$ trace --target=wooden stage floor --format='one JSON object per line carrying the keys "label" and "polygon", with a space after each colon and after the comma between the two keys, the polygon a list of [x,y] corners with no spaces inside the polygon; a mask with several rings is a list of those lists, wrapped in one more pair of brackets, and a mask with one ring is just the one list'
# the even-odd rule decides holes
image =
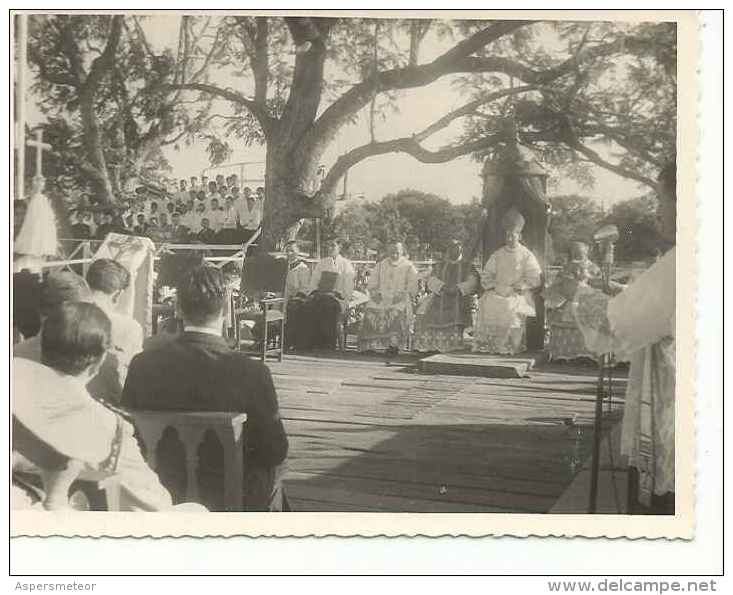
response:
{"label": "wooden stage floor", "polygon": [[[406,355],[388,367],[381,358],[352,353],[287,356],[283,362],[270,364],[290,442],[289,470],[284,483],[294,508],[299,511],[464,512],[548,512],[570,484],[591,452],[596,369],[591,366],[549,364],[531,371],[525,379],[499,379],[425,374],[417,371],[417,357]],[[620,417],[625,383],[624,377],[615,381],[615,406],[605,414],[606,426]]]}

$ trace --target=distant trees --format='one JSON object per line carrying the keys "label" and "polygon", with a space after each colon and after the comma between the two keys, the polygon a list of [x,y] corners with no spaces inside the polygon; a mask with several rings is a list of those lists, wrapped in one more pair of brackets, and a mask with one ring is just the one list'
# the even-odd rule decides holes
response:
{"label": "distant trees", "polygon": [[599,205],[589,197],[574,194],[551,197],[552,211],[550,229],[553,251],[556,260],[560,257],[567,254],[569,245],[572,241],[581,241],[590,242],[594,233],[599,227],[603,216],[603,212]]}
{"label": "distant trees", "polygon": [[[468,246],[476,241],[475,230],[481,215],[481,207],[477,199],[468,204],[454,205],[449,200],[433,194],[411,189],[403,189],[396,193],[387,195],[378,202],[351,202],[329,222],[324,222],[322,230],[325,237],[337,235],[348,241],[350,252],[353,256],[366,256],[369,250],[380,254],[387,243],[394,240],[402,241],[412,258],[428,258],[432,254],[442,254],[451,240],[456,239]],[[309,226],[303,230],[302,235],[312,234]]]}
{"label": "distant trees", "polygon": [[627,262],[643,260],[654,257],[666,248],[657,229],[656,220],[656,198],[652,192],[641,196],[618,202],[606,213],[589,197],[578,195],[569,195],[552,197],[552,216],[550,228],[555,261],[561,260],[567,254],[570,241],[584,241],[591,244],[594,232],[603,224],[613,224],[618,227],[620,236],[616,246],[616,259],[620,262]]}

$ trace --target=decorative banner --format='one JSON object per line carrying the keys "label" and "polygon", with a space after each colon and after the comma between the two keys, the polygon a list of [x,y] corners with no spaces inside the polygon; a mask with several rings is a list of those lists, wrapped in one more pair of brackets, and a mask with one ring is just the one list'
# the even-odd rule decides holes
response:
{"label": "decorative banner", "polygon": [[132,317],[140,323],[146,336],[150,336],[152,332],[152,315],[154,274],[154,260],[155,248],[153,242],[149,238],[132,236],[114,233],[109,233],[92,260],[103,258],[113,259],[127,268],[131,275],[130,285],[121,296],[117,308],[118,312]]}

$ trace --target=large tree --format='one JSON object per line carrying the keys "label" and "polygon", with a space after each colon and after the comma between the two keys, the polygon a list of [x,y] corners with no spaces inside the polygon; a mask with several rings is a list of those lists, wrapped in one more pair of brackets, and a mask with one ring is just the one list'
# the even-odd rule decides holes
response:
{"label": "large tree", "polygon": [[[177,36],[164,50],[147,42],[145,20],[134,16],[44,15],[32,17],[30,58],[38,72],[38,94],[58,137],[66,139],[59,152],[87,177],[104,200],[113,200],[122,175],[136,174],[146,162],[160,163],[160,147],[179,140],[208,139],[212,161],[223,161],[231,152],[226,133],[266,146],[266,183],[269,191],[264,216],[264,246],[270,247],[283,237],[286,229],[301,218],[324,216],[333,205],[339,180],[353,167],[369,157],[402,152],[424,163],[443,163],[464,155],[487,156],[517,141],[535,148],[546,163],[562,166],[574,175],[587,177],[587,164],[596,164],[651,187],[657,170],[674,152],[676,41],[674,24],[636,24],[506,21],[461,21],[306,17],[180,16]],[[405,136],[391,136],[389,122],[403,92],[430,86],[448,79],[464,102],[453,110],[437,107],[434,121]],[[330,152],[343,129],[362,116],[368,120],[369,140],[330,159]],[[223,125],[224,137],[210,131],[212,125]]]}
{"label": "large tree", "polygon": [[[465,154],[483,155],[516,140],[539,148],[549,159],[590,161],[646,184],[653,183],[651,175],[665,157],[670,144],[659,136],[674,136],[673,121],[657,123],[652,136],[644,129],[659,111],[658,101],[670,104],[668,88],[632,87],[652,71],[656,77],[673,76],[675,53],[673,24],[624,26],[611,24],[535,23],[524,21],[450,21],[349,19],[309,17],[256,17],[236,16],[213,21],[199,53],[208,54],[213,44],[220,48],[205,81],[177,80],[166,86],[172,91],[189,90],[230,103],[234,110],[217,116],[227,122],[227,130],[251,142],[265,142],[268,196],[264,216],[264,245],[269,247],[281,239],[287,228],[300,218],[323,216],[334,202],[339,180],[350,168],[368,158],[389,153],[405,153],[424,163],[443,163]],[[407,136],[381,138],[383,131],[374,122],[398,102],[399,92],[429,86],[447,76],[462,84],[467,102],[448,113],[436,110],[435,122]],[[319,167],[342,129],[364,113],[370,124],[370,140],[339,155],[320,176]],[[434,149],[429,142],[461,119],[467,123],[466,134],[455,142]],[[592,146],[600,140],[624,151],[622,163],[611,162]],[[623,77],[619,93],[603,79],[610,70]],[[212,154],[227,155],[228,144],[219,140],[212,146]],[[547,48],[547,36],[555,40],[555,48]],[[225,70],[231,85],[219,76]]]}
{"label": "large tree", "polygon": [[[35,75],[32,92],[46,118],[43,128],[53,150],[48,162],[57,182],[64,186],[91,190],[102,203],[111,203],[119,198],[128,179],[155,176],[168,166],[160,148],[176,142],[196,127],[180,94],[160,90],[161,83],[179,80],[198,81],[208,66],[211,55],[202,61],[193,59],[198,38],[207,27],[188,16],[180,19],[177,49],[154,50],[146,36],[144,17],[113,15],[49,15],[30,16],[28,58]],[[196,113],[199,117],[207,111],[205,103],[197,105]]]}

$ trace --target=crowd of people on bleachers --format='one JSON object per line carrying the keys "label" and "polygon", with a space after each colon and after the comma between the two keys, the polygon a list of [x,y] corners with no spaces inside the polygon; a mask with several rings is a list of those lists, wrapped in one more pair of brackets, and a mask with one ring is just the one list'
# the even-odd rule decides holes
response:
{"label": "crowd of people on bleachers", "polygon": [[226,176],[220,174],[211,180],[206,176],[192,176],[189,180],[181,179],[177,191],[171,194],[160,194],[145,186],[138,187],[132,200],[123,200],[118,207],[106,209],[90,205],[89,197],[83,195],[80,206],[71,213],[71,234],[74,239],[82,240],[91,239],[103,240],[111,232],[147,237],[157,242],[201,243],[206,244],[242,244],[250,238],[260,226],[266,189],[261,185],[253,190],[249,185],[241,189],[237,174]]}

